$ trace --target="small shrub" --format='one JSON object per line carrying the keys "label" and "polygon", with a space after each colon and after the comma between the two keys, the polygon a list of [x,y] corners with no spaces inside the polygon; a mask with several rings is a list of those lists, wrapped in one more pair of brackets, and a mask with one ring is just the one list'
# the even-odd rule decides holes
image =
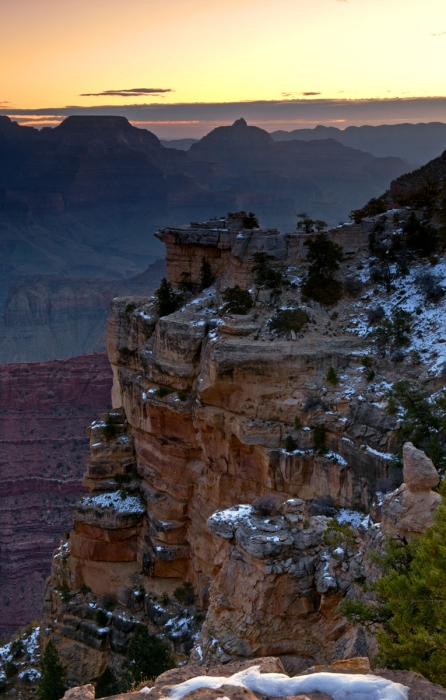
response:
{"label": "small shrub", "polygon": [[365,377],[368,382],[372,382],[376,375],[376,374],[374,370],[372,369],[368,369],[365,374]]}
{"label": "small shrub", "polygon": [[407,248],[417,253],[422,257],[427,257],[438,251],[439,243],[439,236],[437,230],[429,224],[418,220],[414,212],[411,212],[403,228],[403,232],[405,235]]}
{"label": "small shrub", "polygon": [[184,270],[181,274],[181,281],[179,285],[179,289],[183,292],[192,292],[194,287],[194,286],[191,280],[191,273]]}
{"label": "small shrub", "polygon": [[102,609],[97,610],[95,617],[96,621],[96,622],[99,627],[104,627],[107,625],[108,619],[108,615]]}
{"label": "small shrub", "polygon": [[342,545],[352,546],[355,541],[354,533],[350,524],[346,523],[341,524],[336,519],[332,519],[328,524],[324,534],[324,543],[330,547],[339,547]]}
{"label": "small shrub", "polygon": [[178,390],[177,393],[178,398],[183,402],[187,400],[188,399],[190,395],[190,391],[186,390]]}
{"label": "small shrub", "polygon": [[373,364],[373,360],[369,356],[365,356],[361,359],[361,363],[364,367],[369,369],[372,368]]}
{"label": "small shrub", "polygon": [[299,416],[296,416],[294,420],[294,426],[296,430],[298,430],[302,428],[302,424],[301,420]]}
{"label": "small shrub", "polygon": [[254,281],[256,285],[265,287],[269,289],[279,290],[284,283],[284,279],[281,272],[272,268],[269,263],[271,258],[265,252],[259,252],[254,255],[255,266],[251,270],[256,273]]}
{"label": "small shrub", "polygon": [[291,453],[298,448],[298,445],[291,435],[286,436],[285,444],[285,448],[286,452]]}
{"label": "small shrub", "polygon": [[378,347],[384,350],[388,345],[394,350],[410,345],[410,338],[412,327],[412,315],[408,312],[398,307],[393,313],[391,319],[385,319],[380,327],[376,328],[372,334]]}
{"label": "small shrub", "polygon": [[126,304],[125,311],[126,313],[130,313],[134,311],[136,307],[136,304],[132,302]]}
{"label": "small shrub", "polygon": [[156,390],[155,394],[160,398],[166,397],[167,396],[174,392],[174,391],[175,390],[170,387],[166,386],[161,386]]}
{"label": "small shrub", "polygon": [[63,582],[59,589],[60,595],[62,602],[69,602],[72,596],[71,590],[70,589],[66,581],[63,581]]}
{"label": "small shrub", "polygon": [[334,507],[335,501],[331,496],[322,496],[324,497],[319,497],[313,500],[310,507],[310,512],[309,510],[311,516],[320,516],[333,517],[336,511]]}
{"label": "small shrub", "polygon": [[103,433],[106,440],[111,440],[116,436],[117,432],[116,419],[114,415],[109,411],[106,416],[105,420],[105,424],[103,429]]}
{"label": "small shrub", "polygon": [[355,297],[359,296],[362,292],[364,288],[364,284],[359,277],[352,275],[347,277],[344,281],[344,290],[347,295],[351,297]]}
{"label": "small shrub", "polygon": [[339,378],[335,369],[331,366],[330,366],[327,372],[326,377],[326,381],[334,385],[337,385],[339,381]]}
{"label": "small shrub", "polygon": [[327,437],[326,428],[324,424],[319,424],[313,427],[313,449],[321,453],[325,453],[327,451],[326,442]]}
{"label": "small shrub", "polygon": [[24,649],[24,645],[22,639],[18,638],[19,639],[16,639],[12,642],[10,650],[12,655],[14,659],[17,658],[23,654]]}
{"label": "small shrub", "polygon": [[277,499],[273,494],[269,494],[264,496],[259,499],[253,504],[252,509],[256,515],[261,516],[272,516],[278,513],[279,508],[279,504]]}
{"label": "small shrub", "polygon": [[279,333],[284,333],[292,331],[297,332],[301,331],[304,325],[308,323],[309,319],[307,312],[299,308],[294,309],[287,309],[281,310],[270,320],[270,330]]}
{"label": "small shrub", "polygon": [[231,313],[243,315],[246,315],[253,305],[253,300],[249,291],[241,288],[237,284],[234,287],[226,288],[223,293],[223,300],[225,303],[223,308],[225,313]]}
{"label": "small shrub", "polygon": [[381,305],[369,308],[366,312],[367,320],[369,325],[376,325],[384,318],[385,314],[384,308]]}
{"label": "small shrub", "polygon": [[401,486],[403,482],[403,472],[401,468],[396,468],[398,469],[393,469],[389,472],[388,476],[377,480],[376,482],[375,489],[376,492],[384,493],[388,493],[393,491]]}
{"label": "small shrub", "polygon": [[446,292],[439,283],[441,279],[429,272],[417,276],[415,280],[418,288],[422,293],[426,301],[435,303],[439,302]]}
{"label": "small shrub", "polygon": [[174,591],[173,595],[179,602],[185,605],[192,605],[195,601],[196,596],[191,582],[185,581],[182,585],[177,587]]}
{"label": "small shrub", "polygon": [[207,289],[214,283],[215,279],[211,266],[208,260],[204,257],[202,257],[202,262],[200,270],[200,286],[201,290]]}
{"label": "small shrub", "polygon": [[80,588],[80,592],[82,595],[86,595],[89,593],[91,593],[91,588],[87,585],[84,583],[83,583]]}
{"label": "small shrub", "polygon": [[166,606],[170,604],[170,598],[167,592],[166,591],[162,593],[160,600],[162,604]]}
{"label": "small shrub", "polygon": [[253,212],[251,212],[243,218],[243,227],[246,229],[251,230],[257,228],[259,228],[259,222],[257,218]]}
{"label": "small shrub", "polygon": [[16,676],[18,672],[18,667],[14,662],[10,660],[6,660],[4,664],[4,671],[6,679],[10,679]]}
{"label": "small shrub", "polygon": [[308,396],[303,407],[303,411],[307,413],[308,412],[315,410],[320,407],[321,407],[325,408],[325,404],[323,402],[321,398],[313,396]]}

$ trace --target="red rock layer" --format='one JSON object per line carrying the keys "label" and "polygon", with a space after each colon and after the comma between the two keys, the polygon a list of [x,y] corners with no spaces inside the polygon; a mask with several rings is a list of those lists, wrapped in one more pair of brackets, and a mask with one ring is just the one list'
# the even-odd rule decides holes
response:
{"label": "red rock layer", "polygon": [[0,366],[0,634],[9,633],[33,619],[40,617],[44,582],[49,573],[52,553],[65,532],[71,529],[73,505],[83,491],[81,483],[88,451],[88,439],[84,426],[105,406],[110,403],[111,373],[106,353],[99,353],[69,359],[35,363],[20,363]]}

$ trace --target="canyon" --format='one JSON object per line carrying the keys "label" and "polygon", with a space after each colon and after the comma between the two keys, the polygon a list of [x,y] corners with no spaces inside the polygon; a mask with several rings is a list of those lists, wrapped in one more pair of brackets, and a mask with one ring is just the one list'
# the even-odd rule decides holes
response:
{"label": "canyon", "polygon": [[73,507],[83,491],[81,483],[85,460],[88,455],[88,439],[85,433],[85,426],[101,408],[110,402],[111,374],[106,354],[98,353],[72,359],[38,363],[21,363],[0,366],[0,442],[1,446],[0,471],[0,549],[1,565],[0,588],[0,633],[9,635],[32,620],[41,618],[44,584],[49,573],[52,554],[64,533],[71,528]]}

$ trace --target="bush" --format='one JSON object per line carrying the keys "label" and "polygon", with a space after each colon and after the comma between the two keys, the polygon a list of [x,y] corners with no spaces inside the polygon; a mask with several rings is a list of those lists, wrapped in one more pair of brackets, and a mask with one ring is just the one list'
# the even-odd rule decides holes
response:
{"label": "bush", "polygon": [[181,274],[181,281],[179,285],[179,289],[183,292],[192,292],[194,288],[194,285],[191,279],[191,273],[184,270]]}
{"label": "bush", "polygon": [[251,230],[257,228],[259,228],[259,222],[257,218],[253,212],[251,212],[243,218],[243,227],[246,229]]}
{"label": "bush", "polygon": [[252,509],[256,515],[261,516],[272,516],[277,514],[279,510],[279,504],[277,499],[273,494],[269,494],[264,496],[259,499],[253,504]]}
{"label": "bush", "polygon": [[10,648],[11,653],[14,659],[17,658],[23,654],[24,648],[23,640],[19,638],[13,641]]}
{"label": "bush", "polygon": [[215,280],[215,276],[213,275],[211,266],[208,260],[204,257],[202,257],[202,262],[200,270],[200,286],[201,290],[207,289],[213,284]]}
{"label": "bush", "polygon": [[66,581],[63,581],[63,582],[59,589],[62,602],[69,602],[72,596],[71,590],[70,589]]}
{"label": "bush", "polygon": [[167,396],[174,392],[174,391],[175,390],[170,387],[166,386],[161,386],[156,390],[155,395],[161,398],[162,398]]}
{"label": "bush", "polygon": [[158,637],[150,634],[147,627],[143,625],[139,625],[128,647],[126,658],[123,667],[124,672],[123,676],[127,687],[129,690],[134,684],[138,684],[144,681],[153,679],[175,666],[175,662],[173,656],[167,643]]}
{"label": "bush", "polygon": [[403,232],[405,235],[407,248],[417,253],[422,257],[426,257],[436,252],[439,247],[439,236],[437,230],[429,224],[419,221],[414,212],[411,212],[403,228]]}
{"label": "bush", "polygon": [[388,262],[384,262],[379,265],[375,265],[371,267],[370,272],[371,279],[376,283],[382,285],[385,289],[387,294],[390,294],[393,288],[392,283],[395,277],[395,276]]}
{"label": "bush", "polygon": [[275,316],[271,320],[269,324],[271,331],[276,332],[280,334],[292,331],[296,332],[300,332],[304,325],[309,322],[309,317],[306,311],[297,307],[296,309],[287,309],[279,310]]}
{"label": "bush", "polygon": [[327,372],[326,377],[326,381],[334,385],[337,385],[339,381],[339,378],[335,369],[331,366]]}
{"label": "bush", "polygon": [[332,276],[339,269],[340,263],[343,259],[343,248],[329,239],[327,233],[319,233],[314,239],[305,241],[304,245],[308,248],[307,259],[310,264],[308,269],[308,273],[302,285],[302,291],[304,295],[323,305],[329,306],[338,302],[342,296],[343,287],[341,282]]}
{"label": "bush", "polygon": [[298,445],[291,435],[286,436],[285,444],[285,448],[286,452],[291,453],[298,448]]}
{"label": "bush", "polygon": [[157,312],[160,317],[163,317],[175,312],[181,305],[183,301],[183,296],[177,293],[173,290],[172,285],[166,278],[162,278],[160,286],[155,292],[156,301],[155,304]]}
{"label": "bush", "polygon": [[365,217],[370,217],[382,214],[386,211],[386,205],[383,196],[379,198],[372,198],[363,208],[352,211],[349,216],[350,220],[351,220],[358,224],[362,222]]}
{"label": "bush", "polygon": [[445,293],[443,287],[439,284],[440,278],[429,272],[420,274],[416,277],[415,282],[418,288],[424,296],[426,301],[436,303],[441,300]]}
{"label": "bush", "polygon": [[18,672],[18,667],[14,662],[10,660],[6,660],[4,664],[4,671],[6,679],[10,680],[12,678],[16,676]]}
{"label": "bush", "polygon": [[296,430],[298,430],[302,428],[302,424],[301,420],[299,416],[296,416],[294,420],[294,426]]}
{"label": "bush", "polygon": [[249,291],[241,288],[237,285],[230,288],[226,288],[223,293],[223,300],[225,303],[223,308],[225,313],[231,313],[243,315],[246,315],[253,305],[253,300]]}
{"label": "bush", "polygon": [[327,451],[326,442],[327,435],[326,432],[326,428],[324,424],[319,424],[313,427],[313,449],[321,453],[325,453]]}
{"label": "bush", "polygon": [[385,314],[384,308],[380,305],[367,309],[366,313],[369,326],[370,325],[375,325],[381,321],[384,318]]}
{"label": "bush", "polygon": [[103,430],[103,434],[106,440],[110,440],[114,438],[117,434],[116,419],[114,415],[109,411],[106,416],[105,420],[105,424]]}
{"label": "bush", "polygon": [[339,523],[336,519],[332,519],[328,524],[324,534],[324,543],[330,547],[338,547],[342,545],[347,546],[351,546],[354,544],[355,538],[351,525],[347,523]]}
{"label": "bush", "polygon": [[385,319],[380,327],[375,329],[372,334],[378,347],[383,350],[389,346],[394,350],[408,346],[411,342],[410,338],[412,327],[412,314],[399,308],[393,312],[391,319]]}
{"label": "bush", "polygon": [[362,292],[364,288],[364,284],[359,277],[353,275],[349,275],[344,281],[344,290],[347,295],[351,297],[355,297],[359,296]]}
{"label": "bush", "polygon": [[108,666],[99,677],[96,683],[95,696],[97,699],[116,695],[125,690],[122,682],[118,680],[118,679],[111,669]]}
{"label": "bush", "polygon": [[265,287],[268,289],[273,289],[277,291],[281,288],[284,282],[283,276],[281,272],[272,268],[268,261],[272,258],[263,252],[259,252],[254,255],[255,264],[251,271],[256,273],[254,281],[256,285]]}
{"label": "bush", "polygon": [[179,602],[185,605],[192,605],[195,601],[196,596],[191,582],[185,581],[182,585],[177,587],[174,591],[173,595]]}
{"label": "bush", "polygon": [[96,613],[95,617],[98,627],[104,627],[107,625],[108,619],[108,615],[103,610],[99,609]]}
{"label": "bush", "polygon": [[134,311],[136,307],[135,303],[131,302],[126,304],[125,311],[126,313],[130,313]]}
{"label": "bush", "polygon": [[53,642],[50,639],[44,651],[40,668],[41,675],[38,688],[38,696],[39,700],[59,700],[63,697],[65,690],[65,671],[60,661],[58,652]]}
{"label": "bush", "polygon": [[306,213],[301,213],[297,215],[298,220],[297,225],[297,230],[302,231],[308,234],[314,232],[315,230],[319,232],[323,230],[327,225],[325,221],[319,220],[314,220],[309,217]]}
{"label": "bush", "polygon": [[187,400],[188,399],[190,395],[190,391],[188,390],[178,390],[177,393],[178,398],[183,402]]}
{"label": "bush", "polygon": [[325,409],[326,406],[320,397],[308,396],[303,407],[303,411],[306,413],[315,410],[320,407]]}

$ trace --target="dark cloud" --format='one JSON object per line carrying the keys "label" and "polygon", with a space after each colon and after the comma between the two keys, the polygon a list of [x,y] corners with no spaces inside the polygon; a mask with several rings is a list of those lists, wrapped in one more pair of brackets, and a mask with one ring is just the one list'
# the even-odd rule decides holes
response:
{"label": "dark cloud", "polygon": [[122,89],[108,90],[97,93],[83,93],[79,96],[85,97],[100,96],[105,96],[132,97],[152,95],[161,95],[165,93],[169,93],[174,91],[172,89],[154,88],[133,88],[131,89]]}
{"label": "dark cloud", "polygon": [[282,97],[287,98],[298,98],[302,96],[315,96],[323,94],[319,92],[307,91],[309,92],[283,92],[281,93]]}
{"label": "dark cloud", "polygon": [[[124,116],[137,126],[149,129],[162,138],[201,137],[217,126],[230,124],[242,116],[249,124],[256,125],[270,132],[280,129],[289,131],[298,128],[311,128],[319,124],[338,126],[342,128],[352,125],[368,124],[372,125],[411,122],[446,122],[446,97],[410,97],[375,99],[326,99],[316,96],[311,99],[301,97],[271,101],[232,102],[224,103],[161,103],[94,106],[72,106],[37,109],[20,109],[4,106],[0,108],[0,115],[6,115],[20,122],[32,123],[33,119],[46,117],[48,125],[71,115],[109,115]],[[42,119],[40,126],[46,121]]]}

